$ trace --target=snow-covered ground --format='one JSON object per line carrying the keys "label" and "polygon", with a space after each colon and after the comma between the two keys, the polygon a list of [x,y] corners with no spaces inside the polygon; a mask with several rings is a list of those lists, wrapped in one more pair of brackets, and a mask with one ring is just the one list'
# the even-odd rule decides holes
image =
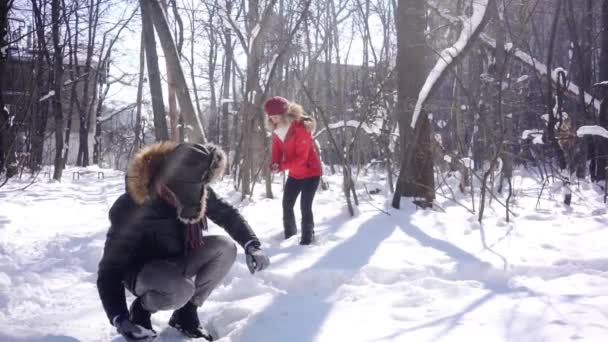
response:
{"label": "snow-covered ground", "polygon": [[[574,186],[573,204],[570,208],[560,204],[561,196],[548,193],[554,188],[546,188],[537,206],[540,184],[530,177],[515,177],[516,194],[510,209],[518,215],[506,223],[504,207],[494,200],[481,227],[476,216],[454,201],[439,197],[440,210],[418,210],[404,201],[402,210],[387,209],[387,194],[368,195],[363,185],[371,189],[385,184],[377,175],[358,179],[360,205],[354,218],[349,217],[340,189],[341,176],[329,177],[330,190],[319,192],[314,205],[318,241],[313,246],[300,247],[296,238],[282,241],[280,178],[275,185],[276,199],[264,199],[259,185],[253,199],[242,202],[228,181],[213,187],[242,210],[261,240],[273,263],[268,270],[253,276],[248,273],[241,250],[234,268],[198,314],[223,341],[269,342],[334,341],[608,341],[608,221],[600,190],[589,184]],[[11,181],[0,189],[0,341],[68,342],[73,341],[123,341],[106,320],[95,287],[97,265],[108,226],[107,213],[113,201],[123,190],[123,173],[103,169],[105,180],[98,180],[96,170],[72,181],[72,169],[66,171],[63,183],[50,183],[43,178],[33,184],[27,179]],[[161,333],[159,341],[183,341],[167,324],[170,312],[155,313],[153,323]],[[472,210],[469,198],[458,194],[458,202]],[[223,233],[221,229],[212,226],[211,233]],[[491,250],[483,248],[482,234]]]}

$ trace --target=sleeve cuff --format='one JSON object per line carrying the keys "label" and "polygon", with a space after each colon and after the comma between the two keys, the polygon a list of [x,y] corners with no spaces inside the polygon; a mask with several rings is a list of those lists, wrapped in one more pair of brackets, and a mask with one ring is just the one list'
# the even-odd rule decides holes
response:
{"label": "sleeve cuff", "polygon": [[113,326],[117,327],[117,324],[123,320],[128,317],[128,313],[124,313],[117,315],[112,318],[111,322]]}
{"label": "sleeve cuff", "polygon": [[260,248],[261,247],[261,243],[256,239],[252,239],[245,243],[243,247],[246,252],[248,248],[248,247],[252,246],[256,248]]}

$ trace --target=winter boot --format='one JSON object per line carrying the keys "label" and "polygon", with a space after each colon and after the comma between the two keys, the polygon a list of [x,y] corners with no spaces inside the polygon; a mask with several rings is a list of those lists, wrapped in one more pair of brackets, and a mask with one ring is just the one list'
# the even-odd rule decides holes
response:
{"label": "winter boot", "polygon": [[129,320],[133,323],[141,326],[154,332],[156,331],[152,328],[151,319],[151,313],[145,309],[142,305],[142,301],[141,297],[137,297],[132,303],[130,307],[129,314]]}
{"label": "winter boot", "polygon": [[284,233],[285,239],[289,239],[292,235],[293,236],[297,234],[297,228],[296,224],[295,219],[285,219],[284,217]]}
{"label": "winter boot", "polygon": [[300,243],[300,245],[310,245],[314,240],[314,224],[307,223],[303,223],[302,228],[302,233]]}
{"label": "winter boot", "polygon": [[197,313],[197,306],[189,301],[187,304],[173,313],[169,321],[169,325],[179,331],[188,338],[201,338],[207,341],[214,341],[210,333],[200,326],[200,322]]}

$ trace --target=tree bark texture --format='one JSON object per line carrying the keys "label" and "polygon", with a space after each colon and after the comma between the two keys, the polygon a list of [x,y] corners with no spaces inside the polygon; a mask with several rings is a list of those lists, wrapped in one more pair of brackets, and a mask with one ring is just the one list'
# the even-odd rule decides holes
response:
{"label": "tree bark texture", "polygon": [[396,23],[397,23],[397,80],[397,112],[399,124],[401,151],[401,167],[393,200],[393,207],[398,208],[401,196],[410,197],[421,197],[430,204],[434,198],[434,181],[431,154],[430,127],[426,114],[421,115],[414,130],[411,127],[412,115],[419,93],[426,78],[425,69],[426,45],[424,31],[426,26],[425,15],[425,0],[400,0],[398,4]]}
{"label": "tree bark texture", "polygon": [[231,83],[230,85],[232,65],[232,40],[230,28],[226,28],[224,32],[225,40],[224,39],[225,44],[224,48],[225,52],[224,64],[222,97],[221,103],[222,109],[221,132],[220,141],[224,151],[228,154],[230,151],[230,140],[229,136],[230,120],[230,91]]}
{"label": "tree bark texture", "polygon": [[[599,67],[600,71],[599,80],[604,81],[608,80],[608,0],[603,0],[601,10],[600,53],[600,58]],[[601,179],[606,180],[606,168],[608,165],[608,139],[598,139],[597,151],[597,180]],[[604,85],[600,87],[600,97],[603,101],[601,103],[598,124],[608,130],[608,85]]]}
{"label": "tree bark texture", "polygon": [[60,181],[63,169],[63,161],[62,157],[63,147],[63,133],[64,125],[62,103],[63,71],[63,49],[60,43],[61,36],[60,29],[60,16],[62,7],[59,0],[52,0],[51,4],[52,38],[54,51],[53,64],[53,79],[52,86],[55,94],[52,98],[52,111],[55,122],[55,153],[53,179]]}
{"label": "tree bark texture", "polygon": [[133,155],[140,149],[142,145],[141,136],[143,135],[142,122],[142,109],[143,89],[145,66],[145,56],[144,37],[144,33],[142,30],[140,46],[139,63],[139,74],[137,94],[136,103],[136,111],[135,136],[132,150],[131,151],[131,155]]}
{"label": "tree bark texture", "polygon": [[153,24],[148,6],[143,6],[150,0],[140,0],[142,21],[142,29],[144,37],[144,43],[149,85],[153,111],[155,133],[156,141],[165,141],[170,140],[167,125],[163,95],[158,61],[158,57],[156,49],[156,43]]}
{"label": "tree bark texture", "polygon": [[151,18],[160,41],[162,48],[171,70],[175,78],[177,96],[180,108],[181,115],[183,115],[185,123],[189,129],[187,134],[192,137],[191,142],[206,142],[206,140],[201,121],[194,109],[190,94],[181,64],[180,58],[167,21],[166,14],[159,2],[141,0],[142,5],[148,13]]}

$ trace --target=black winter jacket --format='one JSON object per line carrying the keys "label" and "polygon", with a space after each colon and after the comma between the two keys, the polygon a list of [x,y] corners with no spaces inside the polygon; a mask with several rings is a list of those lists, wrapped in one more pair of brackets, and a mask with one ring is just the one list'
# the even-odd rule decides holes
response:
{"label": "black winter jacket", "polygon": [[[186,233],[186,226],[177,219],[176,209],[167,205],[160,199],[151,199],[140,205],[136,203],[129,194],[125,193],[119,197],[113,205],[109,213],[111,226],[107,234],[103,256],[99,264],[97,286],[104,309],[111,322],[115,316],[128,313],[123,282],[127,274],[137,272],[146,263],[152,260],[182,257],[186,254],[184,242]],[[230,236],[242,246],[249,244],[259,247],[260,243],[252,230],[236,209],[218,197],[211,188],[207,186],[206,216],[218,225],[225,229]]]}

